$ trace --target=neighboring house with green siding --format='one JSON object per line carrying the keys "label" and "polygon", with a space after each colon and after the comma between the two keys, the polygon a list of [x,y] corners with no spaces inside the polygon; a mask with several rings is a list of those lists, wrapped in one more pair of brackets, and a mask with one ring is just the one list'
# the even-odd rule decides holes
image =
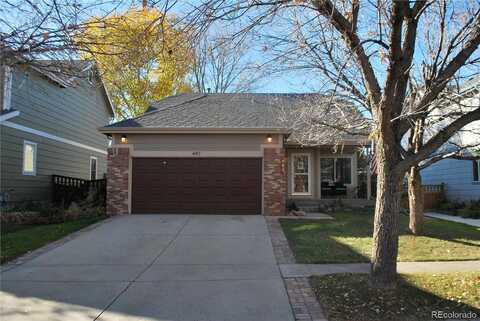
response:
{"label": "neighboring house with green siding", "polygon": [[81,70],[81,74],[55,73],[55,67],[58,62],[44,62],[53,67],[50,72],[48,68],[38,68],[32,65],[1,66],[0,83],[1,104],[0,115],[0,202],[39,201],[49,201],[51,197],[51,189],[52,175],[60,175],[85,179],[95,179],[102,178],[106,172],[106,151],[109,142],[106,136],[96,129],[111,121],[114,115],[113,108],[107,92],[92,63],[83,61],[65,63],[76,67],[70,70]]}

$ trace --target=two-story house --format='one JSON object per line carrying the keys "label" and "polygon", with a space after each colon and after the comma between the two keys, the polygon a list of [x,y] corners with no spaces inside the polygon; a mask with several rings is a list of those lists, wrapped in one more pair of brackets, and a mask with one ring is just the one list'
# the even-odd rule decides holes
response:
{"label": "two-story house", "polygon": [[[460,147],[465,147],[464,156],[471,159],[458,159],[450,158],[444,159],[426,168],[421,172],[423,184],[444,184],[447,199],[451,201],[465,201],[480,200],[480,160],[474,158],[479,157],[480,141],[480,121],[476,121],[463,128],[449,141],[451,142],[442,147],[445,153],[456,151]],[[478,108],[480,105],[480,78],[477,77],[466,82],[461,88],[462,89],[458,95],[460,99],[461,104],[452,104],[451,109],[458,108],[460,105],[464,108]],[[443,123],[439,121],[439,127],[441,128]]]}
{"label": "two-story house", "polygon": [[[1,66],[0,81],[1,106],[0,113],[0,200],[4,202],[35,201],[47,201],[51,199],[51,175],[60,175],[85,179],[101,179],[106,171],[106,159],[108,143],[107,137],[96,130],[111,120],[115,114],[107,92],[93,64],[85,61],[68,62],[46,61],[38,65],[28,65],[18,64],[13,67]],[[60,73],[56,72],[59,65],[63,69],[71,67],[72,73],[64,72]]]}

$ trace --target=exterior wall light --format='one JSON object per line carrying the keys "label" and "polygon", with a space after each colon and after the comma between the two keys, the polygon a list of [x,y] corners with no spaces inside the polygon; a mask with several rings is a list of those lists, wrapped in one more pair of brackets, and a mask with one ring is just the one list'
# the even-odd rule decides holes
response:
{"label": "exterior wall light", "polygon": [[272,137],[269,133],[269,135],[267,135],[267,142],[270,143],[272,142]]}
{"label": "exterior wall light", "polygon": [[127,144],[128,142],[127,136],[126,135],[122,135],[121,138],[121,143],[123,144]]}

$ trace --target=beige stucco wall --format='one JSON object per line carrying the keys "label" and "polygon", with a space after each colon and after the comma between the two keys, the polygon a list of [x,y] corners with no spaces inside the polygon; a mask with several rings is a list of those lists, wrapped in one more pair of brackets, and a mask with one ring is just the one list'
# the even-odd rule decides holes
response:
{"label": "beige stucco wall", "polygon": [[[267,143],[267,134],[127,134],[128,144],[132,146],[134,151],[261,151],[261,144],[276,144],[280,139],[279,135],[272,135],[272,143]],[[120,144],[121,134],[113,134],[113,144]]]}

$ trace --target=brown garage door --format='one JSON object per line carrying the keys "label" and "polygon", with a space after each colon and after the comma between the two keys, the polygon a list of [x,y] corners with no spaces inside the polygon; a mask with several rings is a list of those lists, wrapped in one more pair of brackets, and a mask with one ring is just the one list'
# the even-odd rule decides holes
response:
{"label": "brown garage door", "polygon": [[132,213],[180,213],[203,214],[261,214],[261,159],[255,158],[133,158],[132,185]]}

